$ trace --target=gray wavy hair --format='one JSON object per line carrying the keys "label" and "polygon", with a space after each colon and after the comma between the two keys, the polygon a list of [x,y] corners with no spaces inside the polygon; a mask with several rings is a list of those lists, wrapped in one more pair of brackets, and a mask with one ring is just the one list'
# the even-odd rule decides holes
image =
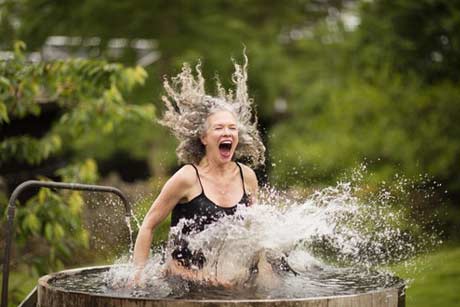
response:
{"label": "gray wavy hair", "polygon": [[247,88],[247,71],[248,59],[244,54],[245,63],[241,65],[234,63],[235,71],[232,76],[232,81],[235,86],[235,92],[231,89],[225,90],[218,79],[216,82],[217,96],[210,96],[205,94],[205,81],[202,75],[200,62],[195,66],[196,78],[189,64],[184,63],[181,72],[170,80],[166,78],[163,83],[167,95],[162,97],[166,110],[159,123],[170,129],[180,143],[176,151],[179,161],[185,163],[199,163],[206,153],[205,148],[200,139],[206,131],[206,121],[209,116],[219,111],[229,111],[235,116],[238,126],[239,142],[235,151],[235,159],[243,159],[254,168],[265,163],[265,148],[262,142],[257,126],[257,117],[252,115],[252,106],[253,100],[248,97]]}

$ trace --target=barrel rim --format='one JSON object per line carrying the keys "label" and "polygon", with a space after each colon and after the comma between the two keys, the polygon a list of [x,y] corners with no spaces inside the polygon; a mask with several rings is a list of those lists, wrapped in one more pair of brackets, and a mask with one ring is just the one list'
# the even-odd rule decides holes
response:
{"label": "barrel rim", "polygon": [[319,301],[358,297],[369,295],[380,294],[387,292],[392,292],[396,290],[398,296],[404,296],[406,285],[401,278],[402,284],[398,287],[392,287],[368,291],[368,292],[349,294],[345,294],[330,296],[323,296],[300,298],[286,298],[264,299],[191,299],[163,298],[136,297],[118,296],[110,295],[102,293],[93,293],[73,290],[69,290],[49,284],[49,281],[54,278],[76,274],[86,271],[98,271],[107,270],[117,265],[102,265],[100,266],[83,267],[65,270],[48,274],[43,276],[38,279],[38,292],[43,288],[55,292],[64,291],[70,294],[75,294],[102,298],[108,298],[124,300],[149,301],[156,302],[160,301],[171,302],[178,301],[192,303],[266,303],[289,302]]}

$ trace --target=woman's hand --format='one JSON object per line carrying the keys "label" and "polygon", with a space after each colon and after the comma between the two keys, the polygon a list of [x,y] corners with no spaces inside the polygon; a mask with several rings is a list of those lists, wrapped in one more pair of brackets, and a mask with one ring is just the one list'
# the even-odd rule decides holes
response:
{"label": "woman's hand", "polygon": [[134,273],[133,274],[132,278],[129,279],[127,286],[127,288],[137,288],[141,287],[141,288],[145,286],[145,282],[143,282],[143,275],[144,271],[143,268],[136,268]]}

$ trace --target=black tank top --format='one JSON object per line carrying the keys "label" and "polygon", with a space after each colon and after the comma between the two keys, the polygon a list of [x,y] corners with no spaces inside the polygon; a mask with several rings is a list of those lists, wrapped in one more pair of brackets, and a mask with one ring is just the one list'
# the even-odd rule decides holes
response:
{"label": "black tank top", "polygon": [[[227,215],[233,215],[236,211],[238,204],[249,205],[249,198],[245,190],[243,172],[240,165],[236,163],[239,168],[243,189],[243,195],[240,201],[235,206],[226,208],[217,205],[205,195],[199,174],[198,169],[192,164],[196,172],[201,188],[202,192],[197,196],[188,202],[176,205],[172,212],[171,219],[171,227],[176,226],[182,218],[188,220],[182,229],[182,234],[186,235],[195,232],[199,232],[205,229],[206,225],[208,225]],[[193,267],[202,269],[206,260],[201,250],[193,251],[189,249],[188,242],[179,235],[171,238],[174,249],[171,256],[183,266],[189,268]]]}
{"label": "black tank top", "polygon": [[171,221],[171,227],[176,226],[181,219],[193,220],[193,223],[187,223],[182,230],[182,234],[188,234],[192,232],[198,232],[204,230],[205,226],[214,222],[226,215],[233,215],[236,211],[238,204],[243,204],[247,206],[249,203],[249,198],[245,189],[243,173],[241,166],[237,163],[236,164],[240,171],[240,176],[242,181],[243,195],[240,201],[232,207],[222,207],[217,205],[206,196],[203,187],[199,174],[198,169],[192,164],[196,172],[201,188],[201,193],[190,201],[185,203],[180,203],[176,205],[172,212]]}

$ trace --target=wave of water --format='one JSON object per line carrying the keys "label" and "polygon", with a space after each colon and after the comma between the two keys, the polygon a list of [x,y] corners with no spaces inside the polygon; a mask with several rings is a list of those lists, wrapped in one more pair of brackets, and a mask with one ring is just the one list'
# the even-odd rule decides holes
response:
{"label": "wave of water", "polygon": [[[244,289],[257,297],[297,297],[352,293],[385,287],[396,284],[393,275],[380,269],[384,265],[409,259],[436,239],[423,234],[417,224],[409,219],[402,207],[397,207],[391,194],[383,189],[373,197],[359,197],[362,191],[350,183],[340,183],[335,186],[319,190],[302,200],[284,196],[272,189],[263,190],[258,204],[250,207],[240,206],[235,215],[224,217],[201,232],[185,236],[191,250],[200,250],[207,259],[201,273],[209,280],[217,280],[220,284],[234,285],[232,292]],[[150,258],[143,275],[140,288],[126,290],[135,296],[152,296],[154,291],[156,297],[181,297],[185,295],[205,295],[199,291],[190,291],[190,283],[178,280],[166,274],[168,263],[173,246],[168,246]],[[120,289],[131,283],[134,273],[133,266],[124,260],[103,275],[108,291]],[[179,234],[185,221],[170,230],[171,235]],[[227,295],[219,292],[217,296]],[[213,293],[207,289],[206,294]]]}

